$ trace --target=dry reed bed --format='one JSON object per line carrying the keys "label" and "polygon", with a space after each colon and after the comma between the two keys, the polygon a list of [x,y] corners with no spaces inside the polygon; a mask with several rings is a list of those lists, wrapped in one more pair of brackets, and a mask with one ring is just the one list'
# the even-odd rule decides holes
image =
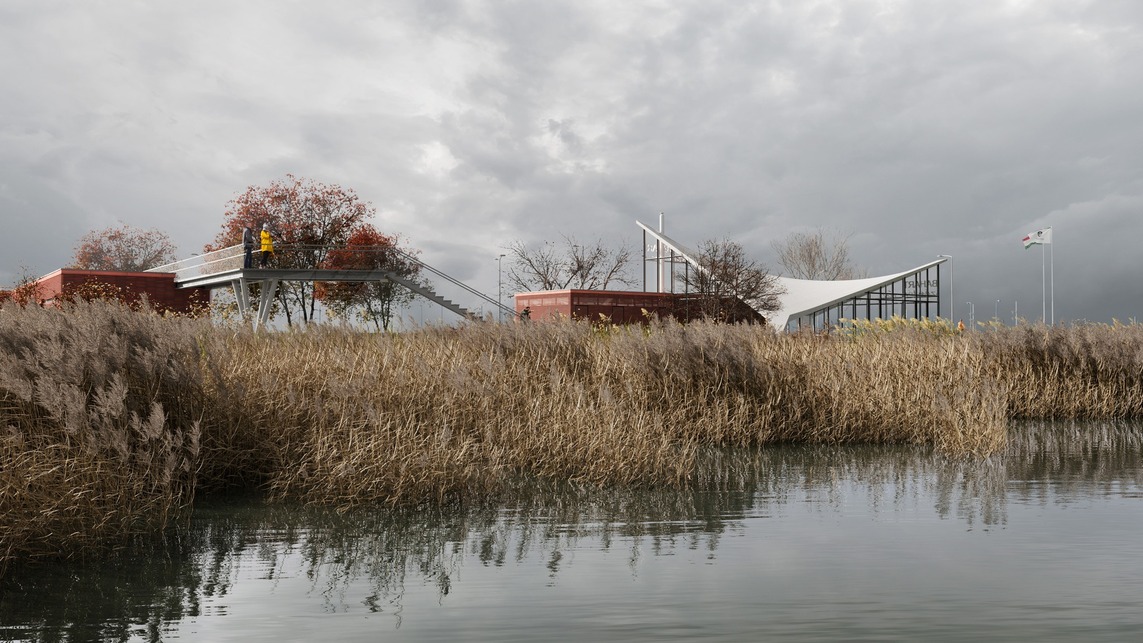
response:
{"label": "dry reed bed", "polygon": [[68,310],[6,307],[0,310],[0,567],[16,556],[69,554],[97,542],[164,524],[168,514],[189,503],[194,493],[194,468],[198,461],[200,383],[194,324],[103,304],[81,304]]}
{"label": "dry reed bed", "polygon": [[1056,418],[1122,418],[1143,416],[1143,324],[1089,324],[1069,326],[1022,325],[1012,328],[995,328],[991,331],[966,334],[975,349],[987,356],[988,362],[985,370],[989,377],[1004,383],[1009,391],[1009,416],[1015,418],[1043,419]]}
{"label": "dry reed bed", "polygon": [[[276,495],[341,504],[373,499],[394,503],[492,491],[508,476],[523,473],[595,484],[676,481],[685,477],[693,460],[693,446],[676,440],[667,427],[672,411],[650,415],[645,404],[627,404],[632,399],[605,395],[581,372],[590,366],[590,330],[569,325],[548,331],[474,326],[460,330],[440,329],[399,336],[365,334],[326,329],[290,334],[239,334],[227,343],[225,363],[217,364],[219,394],[232,400],[229,416],[211,424],[225,427],[239,421],[255,429],[233,434],[240,442],[232,450],[261,453],[270,490]],[[636,399],[647,394],[633,387],[628,390]]]}
{"label": "dry reed bed", "polygon": [[242,471],[260,471],[273,495],[341,505],[371,500],[395,503],[490,492],[517,474],[595,484],[647,484],[681,482],[689,477],[700,445],[744,445],[791,441],[826,443],[885,442],[931,444],[953,453],[988,453],[1003,444],[1006,398],[1000,385],[982,385],[984,359],[964,342],[948,342],[916,332],[846,342],[774,335],[762,327],[660,324],[646,328],[598,328],[581,322],[556,324],[478,325],[398,335],[374,335],[327,328],[288,334],[236,333],[212,354],[225,356],[211,364],[216,397],[228,401],[207,425],[204,448],[243,459]]}
{"label": "dry reed bed", "polygon": [[503,325],[477,324],[390,336],[318,327],[305,332],[259,334],[198,320],[166,318],[94,302],[61,310],[5,307],[0,316],[0,566],[14,558],[79,551],[84,545],[155,528],[190,503],[197,487],[262,486],[274,496],[344,506],[366,502],[399,504],[492,494],[520,475],[595,485],[684,483],[693,475],[697,451],[707,445],[751,445],[778,442],[842,443],[877,442],[929,444],[949,453],[990,453],[1002,446],[1008,415],[1130,416],[1143,414],[1140,386],[1143,334],[1139,327],[1024,328],[990,333],[935,333],[925,327],[831,337],[777,336],[760,327],[659,323],[644,327],[600,327],[578,322]]}

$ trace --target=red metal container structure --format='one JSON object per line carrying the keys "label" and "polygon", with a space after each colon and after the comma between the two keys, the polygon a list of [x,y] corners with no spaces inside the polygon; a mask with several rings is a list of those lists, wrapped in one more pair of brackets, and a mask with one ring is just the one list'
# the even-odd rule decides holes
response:
{"label": "red metal container structure", "polygon": [[532,320],[542,320],[558,317],[603,321],[621,324],[641,323],[648,321],[651,316],[667,317],[675,314],[676,296],[670,293],[616,291],[573,290],[564,290],[521,293],[515,295],[515,309],[518,316],[524,316]]}
{"label": "red metal container structure", "polygon": [[[704,317],[697,297],[692,294],[631,291],[570,290],[562,290],[519,293],[515,295],[515,309],[518,319],[545,320],[559,317],[620,324],[646,323],[653,317],[664,319],[669,317],[684,322]],[[757,323],[765,323],[764,318],[744,304],[733,301],[724,304],[729,314],[725,321]]]}
{"label": "red metal container structure", "polygon": [[[34,290],[33,300],[40,305],[57,305],[66,295],[89,291],[94,288],[103,288],[115,294],[126,303],[137,304],[145,297],[150,307],[160,312],[190,313],[209,305],[209,290],[205,288],[177,288],[173,273],[137,272],[118,272],[72,269],[65,268],[55,271],[37,279],[30,287]],[[0,295],[0,301],[7,298]]]}

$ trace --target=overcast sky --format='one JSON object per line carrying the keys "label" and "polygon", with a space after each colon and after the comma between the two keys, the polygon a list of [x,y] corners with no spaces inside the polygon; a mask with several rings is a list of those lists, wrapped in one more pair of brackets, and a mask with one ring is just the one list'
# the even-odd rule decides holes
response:
{"label": "overcast sky", "polygon": [[1143,318],[1139,241],[1143,232],[1143,3],[1127,0],[894,1],[716,0],[646,2],[409,0],[314,2],[268,0],[172,2],[1,0],[0,5],[0,284],[11,285],[23,270],[39,275],[65,265],[83,233],[121,223],[164,230],[187,256],[215,237],[227,202],[246,188],[292,174],[352,188],[378,209],[377,228],[405,236],[427,262],[488,293],[497,291],[496,255],[512,240],[536,243],[566,235],[641,245],[635,219],[654,224],[664,211],[668,234],[684,244],[730,237],[777,272],[771,242],[822,227],[850,234],[854,260],[872,276],[905,270],[945,254],[954,255],[956,317],[1001,314],[1040,317],[1041,250],[1021,248],[1024,234],[1052,225],[1057,321]]}

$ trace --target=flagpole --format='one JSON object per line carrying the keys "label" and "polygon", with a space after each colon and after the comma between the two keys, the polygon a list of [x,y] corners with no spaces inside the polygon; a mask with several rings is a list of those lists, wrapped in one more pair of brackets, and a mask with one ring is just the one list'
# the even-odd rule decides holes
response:
{"label": "flagpole", "polygon": [[1041,245],[1041,269],[1042,289],[1041,298],[1042,304],[1041,323],[1054,325],[1054,248],[1052,252],[1052,281],[1051,292],[1052,296],[1051,315],[1049,320],[1047,304],[1047,283],[1046,256],[1047,250],[1042,246],[1052,244],[1052,228],[1050,227],[1038,230],[1024,237],[1023,241],[1025,250],[1036,244]]}
{"label": "flagpole", "polygon": [[[1050,254],[1051,256],[1051,315],[1052,324],[1054,327],[1054,238],[1052,245],[1053,247]],[[1051,229],[1050,225],[1048,229]]]}
{"label": "flagpole", "polygon": [[1042,323],[1047,323],[1046,304],[1046,286],[1045,277],[1046,273],[1045,268],[1045,259],[1046,251],[1045,246],[1049,244],[1041,243],[1042,255],[1042,315],[1041,319]]}

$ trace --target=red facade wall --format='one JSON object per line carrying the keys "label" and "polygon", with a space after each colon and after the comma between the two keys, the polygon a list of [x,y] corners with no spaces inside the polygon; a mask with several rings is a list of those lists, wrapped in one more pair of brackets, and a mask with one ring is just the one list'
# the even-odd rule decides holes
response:
{"label": "red facade wall", "polygon": [[540,320],[561,317],[599,321],[604,319],[619,324],[642,323],[648,321],[648,314],[665,318],[675,315],[677,296],[671,293],[579,290],[558,290],[515,294],[515,307],[518,317],[527,310],[529,319]]}
{"label": "red facade wall", "polygon": [[209,304],[209,290],[205,288],[176,289],[173,273],[138,273],[61,269],[37,279],[37,300],[46,305],[53,304],[66,291],[92,284],[103,284],[121,292],[125,301],[129,303],[138,303],[145,295],[152,308],[161,312],[189,313]]}

